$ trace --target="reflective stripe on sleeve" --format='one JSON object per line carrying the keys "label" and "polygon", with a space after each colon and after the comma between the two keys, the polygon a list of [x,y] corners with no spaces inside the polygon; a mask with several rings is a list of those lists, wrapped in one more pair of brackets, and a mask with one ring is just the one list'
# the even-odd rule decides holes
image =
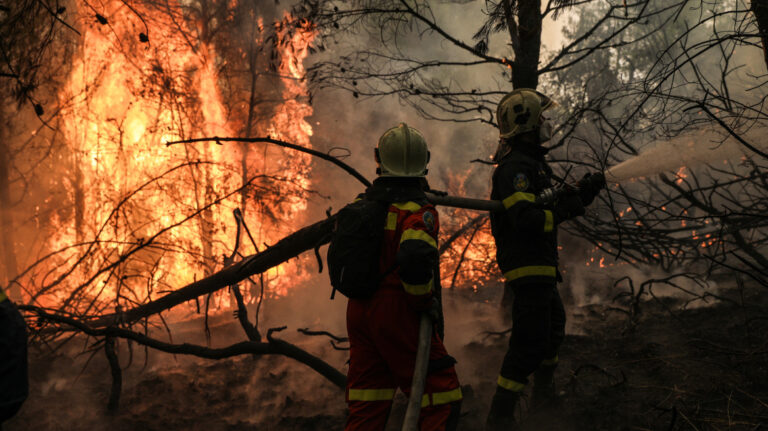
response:
{"label": "reflective stripe on sleeve", "polygon": [[517,392],[521,392],[524,388],[525,384],[509,379],[499,375],[497,382],[498,386],[511,391]]}
{"label": "reflective stripe on sleeve", "polygon": [[398,214],[393,212],[389,212],[387,216],[385,228],[385,230],[396,230],[397,226],[398,216]]}
{"label": "reflective stripe on sleeve", "polygon": [[552,211],[548,210],[544,210],[545,218],[543,231],[546,232],[552,232],[554,227],[554,220]]}
{"label": "reflective stripe on sleeve", "polygon": [[508,281],[512,281],[516,279],[528,276],[541,276],[556,277],[556,266],[525,266],[508,271],[504,273],[504,278]]}
{"label": "reflective stripe on sleeve", "polygon": [[402,243],[408,240],[420,240],[426,242],[433,247],[437,249],[437,244],[435,239],[426,232],[424,231],[413,229],[406,229],[401,236],[400,243]]}
{"label": "reflective stripe on sleeve", "polygon": [[354,389],[350,388],[348,391],[348,401],[389,401],[393,399],[395,394],[395,389]]}
{"label": "reflective stripe on sleeve", "polygon": [[433,289],[433,284],[434,279],[430,279],[429,283],[423,284],[410,284],[402,282],[404,289],[408,294],[415,295],[424,295],[430,293]]}
{"label": "reflective stripe on sleeve", "polygon": [[530,193],[521,192],[517,192],[505,198],[502,202],[505,208],[508,209],[515,205],[518,202],[522,201],[535,202],[536,198],[534,194]]}
{"label": "reflective stripe on sleeve", "polygon": [[399,209],[403,211],[408,211],[415,212],[421,209],[421,205],[411,201],[407,202],[393,203],[392,205]]}

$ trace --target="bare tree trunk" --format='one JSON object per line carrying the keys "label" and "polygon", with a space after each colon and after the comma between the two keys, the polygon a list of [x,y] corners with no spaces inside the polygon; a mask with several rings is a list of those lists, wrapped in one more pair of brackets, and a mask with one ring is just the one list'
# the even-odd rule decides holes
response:
{"label": "bare tree trunk", "polygon": [[[2,258],[6,280],[10,281],[16,278],[18,269],[15,250],[15,241],[13,221],[13,217],[11,212],[10,177],[10,150],[6,139],[0,137],[0,239],[3,253]],[[21,297],[21,292],[18,284],[14,283],[13,285],[8,286],[8,294],[13,299],[18,301]]]}
{"label": "bare tree trunk", "polygon": [[204,265],[204,273],[206,277],[213,273],[215,268],[215,258],[213,252],[213,233],[215,228],[213,220],[213,212],[210,205],[215,201],[215,193],[213,189],[213,181],[211,177],[210,167],[203,165],[203,205],[207,208],[200,214],[200,219],[201,239],[203,251]]}
{"label": "bare tree trunk", "polygon": [[519,0],[517,14],[518,18],[517,33],[518,44],[512,44],[515,49],[515,57],[513,64],[512,84],[514,88],[537,88],[539,80],[538,71],[538,65],[540,56],[542,23],[541,0]]}
{"label": "bare tree trunk", "polygon": [[74,217],[76,237],[76,242],[80,243],[84,241],[84,223],[85,201],[85,196],[83,188],[83,173],[80,165],[81,161],[79,149],[75,149],[73,152],[72,171],[73,169],[74,211]]}
{"label": "bare tree trunk", "polygon": [[[247,201],[247,195],[248,189],[244,186],[249,183],[248,168],[248,158],[250,145],[247,143],[241,143],[241,182],[243,187],[241,191],[241,210],[244,216],[246,215]],[[248,114],[247,120],[245,126],[245,137],[251,138],[253,118],[255,113],[256,93],[257,73],[255,69],[255,61],[252,59],[251,66],[251,82],[249,99]],[[252,51],[250,55],[255,55]]]}
{"label": "bare tree trunk", "polygon": [[752,0],[751,7],[755,15],[759,32],[762,40],[766,65],[768,67],[768,0]]}

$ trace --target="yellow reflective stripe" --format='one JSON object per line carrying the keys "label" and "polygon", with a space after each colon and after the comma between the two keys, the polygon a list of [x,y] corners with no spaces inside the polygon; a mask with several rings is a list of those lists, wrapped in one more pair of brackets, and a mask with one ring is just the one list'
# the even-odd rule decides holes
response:
{"label": "yellow reflective stripe", "polygon": [[508,271],[504,273],[504,278],[508,281],[512,281],[519,278],[530,276],[541,276],[556,277],[556,267],[552,266],[525,266]]}
{"label": "yellow reflective stripe", "polygon": [[[426,407],[430,405],[435,406],[449,403],[461,400],[463,397],[460,387],[452,390],[444,392],[437,392],[430,394],[425,394],[422,396],[421,405],[422,408]],[[431,398],[431,404],[430,401],[430,396]]]}
{"label": "yellow reflective stripe", "polygon": [[426,232],[424,231],[413,229],[406,229],[401,236],[400,243],[409,240],[421,240],[426,242],[433,247],[437,249],[437,244],[435,239]]}
{"label": "yellow reflective stripe", "polygon": [[543,231],[545,232],[549,232],[553,231],[554,225],[553,213],[549,210],[544,210],[545,218]]}
{"label": "yellow reflective stripe", "polygon": [[348,389],[348,401],[388,401],[393,399],[395,394],[395,389]]}
{"label": "yellow reflective stripe", "polygon": [[511,391],[518,392],[523,391],[525,384],[509,379],[499,375],[497,382],[498,386]]}
{"label": "yellow reflective stripe", "polygon": [[445,404],[456,401],[461,400],[463,397],[460,387],[453,390],[445,392],[437,392],[431,394],[432,398],[432,405],[438,405]]}
{"label": "yellow reflective stripe", "polygon": [[502,202],[505,208],[508,209],[517,203],[517,202],[522,201],[535,202],[536,198],[534,194],[530,193],[521,192],[517,192],[502,200]]}
{"label": "yellow reflective stripe", "polygon": [[557,364],[559,361],[559,357],[557,354],[555,357],[547,360],[543,360],[541,365],[550,366]]}
{"label": "yellow reflective stripe", "polygon": [[385,230],[396,230],[397,226],[398,214],[393,212],[389,212],[387,216],[386,224],[385,226]]}
{"label": "yellow reflective stripe", "polygon": [[[348,401],[389,401],[393,399],[395,394],[395,389],[348,389]],[[444,392],[437,392],[430,394],[425,394],[422,396],[421,407],[426,407],[430,405],[431,398],[431,405],[441,405],[460,400],[463,398],[461,388],[457,388],[452,390]]]}
{"label": "yellow reflective stripe", "polygon": [[0,303],[1,303],[8,299],[8,298],[5,293],[1,290],[0,291]]}
{"label": "yellow reflective stripe", "polygon": [[423,295],[427,294],[431,292],[433,288],[433,278],[428,283],[424,284],[417,284],[415,285],[402,282],[404,288],[406,292],[412,295]]}
{"label": "yellow reflective stripe", "polygon": [[417,211],[421,209],[421,205],[417,204],[416,202],[410,201],[409,202],[405,202],[393,203],[392,205],[401,210],[405,211],[409,211],[413,212]]}

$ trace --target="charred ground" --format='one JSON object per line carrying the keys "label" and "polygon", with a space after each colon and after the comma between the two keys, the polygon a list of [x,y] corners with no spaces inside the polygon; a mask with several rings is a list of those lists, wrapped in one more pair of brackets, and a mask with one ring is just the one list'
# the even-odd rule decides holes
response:
{"label": "charred ground", "polygon": [[[646,298],[634,304],[636,313],[629,319],[630,302],[610,301],[589,305],[569,307],[571,333],[564,343],[557,378],[562,398],[560,403],[540,412],[528,412],[524,401],[525,430],[759,430],[768,422],[768,301],[763,293],[745,288],[720,292],[721,300],[684,308],[685,299],[669,297]],[[343,394],[323,378],[299,364],[281,357],[246,357],[217,361],[191,359],[153,353],[145,367],[141,349],[134,348],[134,363],[127,369],[120,410],[113,417],[106,414],[105,406],[109,390],[108,367],[100,350],[82,374],[78,375],[87,357],[74,361],[67,352],[40,354],[45,350],[32,349],[32,394],[18,417],[6,425],[9,430],[43,429],[50,430],[96,429],[127,430],[294,430],[343,429],[345,410]],[[497,369],[506,348],[506,336],[476,331],[470,342],[452,348],[458,358],[465,397],[461,429],[481,430]],[[449,298],[447,307],[459,308],[474,300],[472,312],[498,313],[494,297],[486,303],[475,294]],[[306,338],[304,348],[328,354],[341,365],[346,353],[329,349],[324,339]],[[397,430],[404,407],[404,397],[397,398],[388,429]],[[238,330],[225,318],[211,329],[215,331]]]}

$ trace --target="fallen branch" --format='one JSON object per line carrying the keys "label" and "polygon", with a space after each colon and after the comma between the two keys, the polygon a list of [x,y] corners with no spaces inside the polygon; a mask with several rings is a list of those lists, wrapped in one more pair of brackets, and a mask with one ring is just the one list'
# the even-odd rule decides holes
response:
{"label": "fallen branch", "polygon": [[330,343],[331,347],[336,350],[342,351],[346,351],[350,350],[350,348],[341,344],[348,344],[349,340],[347,337],[341,337],[334,335],[327,331],[313,331],[308,328],[301,328],[296,330],[304,335],[311,336],[326,336],[331,338]]}
{"label": "fallen branch", "polygon": [[307,328],[300,328],[296,330],[304,335],[311,336],[326,336],[337,342],[347,342],[350,340],[346,337],[340,337],[333,334],[327,331],[314,331]]}
{"label": "fallen branch", "polygon": [[270,329],[267,336],[268,342],[245,341],[222,348],[211,348],[187,343],[179,344],[166,343],[127,329],[111,326],[103,328],[95,328],[74,318],[48,312],[38,307],[25,305],[19,305],[19,309],[33,313],[40,319],[70,326],[88,335],[96,337],[117,338],[129,339],[141,344],[167,353],[189,355],[210,359],[222,359],[246,354],[259,355],[282,355],[293,359],[309,367],[320,374],[336,386],[342,389],[346,388],[346,376],[332,366],[321,359],[288,342],[273,338],[271,333],[279,329]]}

